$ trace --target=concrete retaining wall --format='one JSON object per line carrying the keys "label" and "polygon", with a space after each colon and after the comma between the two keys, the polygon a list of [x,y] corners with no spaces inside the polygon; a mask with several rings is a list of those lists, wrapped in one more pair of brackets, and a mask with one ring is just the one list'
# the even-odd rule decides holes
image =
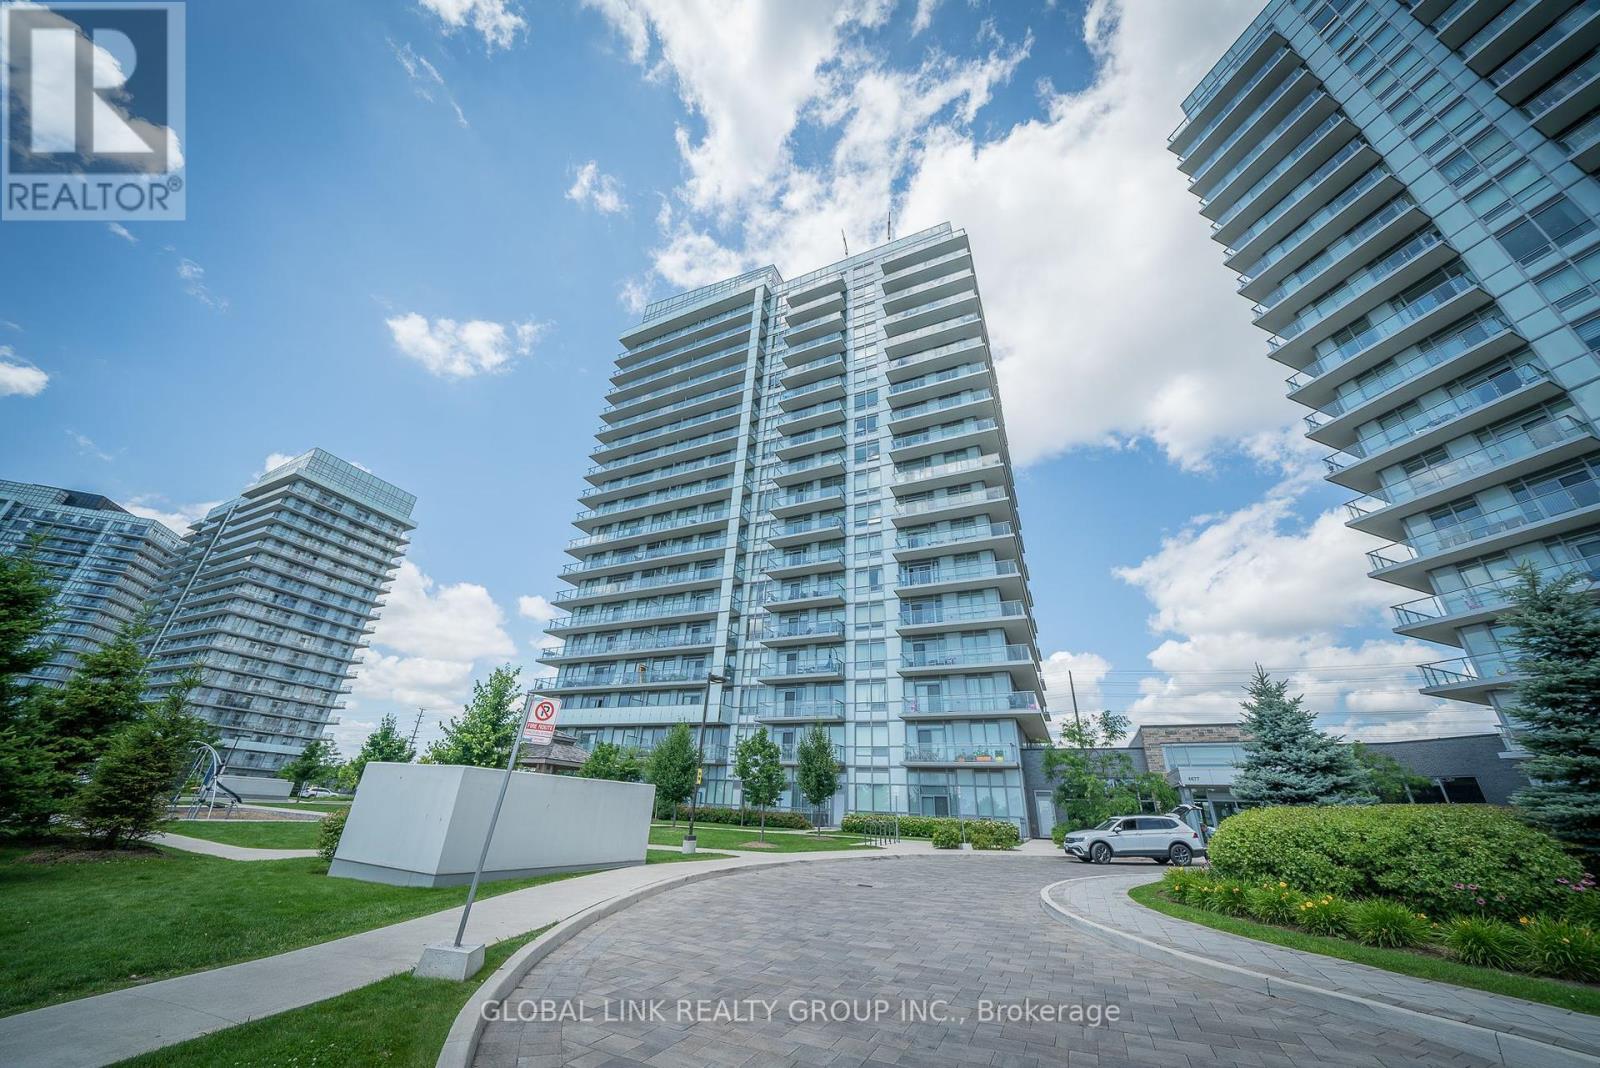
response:
{"label": "concrete retaining wall", "polygon": [[[480,853],[503,771],[473,767],[378,763],[367,764],[329,875],[408,886],[449,886],[469,883]],[[645,861],[654,794],[654,786],[526,772],[514,772],[483,874],[486,880],[635,865]]]}

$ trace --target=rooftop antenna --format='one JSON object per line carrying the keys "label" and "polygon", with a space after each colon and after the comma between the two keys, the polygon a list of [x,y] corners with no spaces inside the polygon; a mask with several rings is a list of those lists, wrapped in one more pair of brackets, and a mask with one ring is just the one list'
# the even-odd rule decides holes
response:
{"label": "rooftop antenna", "polygon": [[844,248],[844,254],[847,259],[850,255],[848,247],[848,242],[842,227],[840,233]]}

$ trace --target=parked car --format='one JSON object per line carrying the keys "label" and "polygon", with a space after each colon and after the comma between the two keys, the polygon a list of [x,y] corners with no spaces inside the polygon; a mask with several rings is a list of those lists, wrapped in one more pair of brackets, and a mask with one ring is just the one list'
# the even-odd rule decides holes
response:
{"label": "parked car", "polygon": [[301,796],[304,798],[310,798],[332,796],[332,792],[323,788],[315,786],[307,786],[302,791]]}
{"label": "parked car", "polygon": [[1104,864],[1115,858],[1146,857],[1160,864],[1171,863],[1186,867],[1194,858],[1206,855],[1206,846],[1200,833],[1175,815],[1115,817],[1104,821],[1096,827],[1067,834],[1063,841],[1063,851],[1082,862]]}

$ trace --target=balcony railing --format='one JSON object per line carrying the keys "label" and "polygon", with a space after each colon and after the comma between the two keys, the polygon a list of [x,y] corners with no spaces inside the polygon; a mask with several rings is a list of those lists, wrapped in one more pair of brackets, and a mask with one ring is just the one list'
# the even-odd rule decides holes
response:
{"label": "balcony railing", "polygon": [[780,537],[789,537],[815,533],[822,535],[844,530],[844,518],[837,516],[827,516],[796,523],[790,523],[775,527],[771,536]]}
{"label": "balcony railing", "polygon": [[1420,665],[1426,688],[1433,688],[1459,685],[1477,682],[1493,682],[1501,678],[1507,678],[1506,685],[1510,685],[1510,678],[1516,675],[1515,661],[1506,654],[1488,654],[1476,656],[1467,656]]}
{"label": "balcony railing", "polygon": [[842,376],[834,376],[790,389],[783,390],[780,395],[780,403],[802,398],[812,394],[835,388],[842,388],[845,384]]}
{"label": "balcony railing", "polygon": [[660,397],[668,395],[725,377],[733,372],[732,368],[716,370],[689,378],[607,406],[601,413],[602,417],[618,411],[652,401]]}
{"label": "balcony railing", "polygon": [[844,487],[829,487],[782,495],[774,496],[769,505],[772,509],[815,505],[818,509],[842,506],[845,496]]}
{"label": "balcony railing", "polygon": [[922,715],[944,715],[966,713],[978,713],[1040,711],[1042,707],[1037,693],[1030,691],[994,694],[955,694],[927,697],[906,698],[901,704],[902,714],[907,716]]}
{"label": "balcony railing", "polygon": [[955,475],[971,471],[988,470],[1001,466],[1003,462],[999,454],[988,454],[976,458],[912,468],[897,468],[894,477],[895,485],[902,485],[948,475]]}
{"label": "balcony railing", "polygon": [[1300,372],[1291,382],[1292,388],[1298,388],[1340,366],[1476,286],[1475,279],[1463,274],[1446,278],[1403,308],[1364,329],[1326,353]]}
{"label": "balcony railing", "polygon": [[1015,745],[908,744],[905,748],[903,762],[909,764],[955,764],[959,765],[976,764],[1017,764],[1019,751]]}
{"label": "balcony railing", "polygon": [[771,623],[761,630],[760,634],[761,640],[780,639],[813,638],[821,640],[842,638],[845,628],[842,620],[812,620],[808,621]]}
{"label": "balcony railing", "polygon": [[724,575],[720,567],[709,571],[691,571],[576,588],[562,591],[555,596],[554,602],[558,604],[574,600],[623,594],[643,590],[690,583],[718,583]]}
{"label": "balcony railing", "polygon": [[[1345,145],[1276,203],[1259,219],[1236,238],[1229,242],[1230,252],[1242,249],[1286,214],[1309,193],[1367,145],[1364,139],[1358,137]],[[1214,224],[1213,230],[1221,229],[1221,224]]]}
{"label": "balcony railing", "polygon": [[[987,366],[979,361],[961,364],[941,371],[922,375],[915,378],[891,384],[887,395],[891,397],[911,391],[957,379],[970,377],[987,371]],[[911,409],[903,409],[895,414],[900,415],[909,413]]]}
{"label": "balcony railing", "polygon": [[541,655],[553,659],[584,659],[609,657],[663,649],[715,645],[716,639],[712,632],[660,635],[605,643],[573,641],[558,649],[544,650]]}
{"label": "balcony railing", "polygon": [[1537,37],[1522,48],[1489,76],[1492,83],[1498,87],[1505,85],[1520,74],[1579,26],[1600,12],[1600,0],[1583,0]]}
{"label": "balcony railing", "polygon": [[575,612],[565,619],[555,620],[547,624],[546,631],[552,633],[583,627],[589,627],[665,618],[685,614],[704,614],[718,612],[718,601],[715,597],[675,600],[619,611],[595,612]]}
{"label": "balcony railing", "polygon": [[1229,224],[1254,202],[1265,189],[1295,166],[1323,138],[1346,120],[1341,112],[1336,111],[1325,119],[1275,165],[1235,201],[1233,205],[1219,217],[1213,226],[1213,230],[1219,230]]}
{"label": "balcony railing", "polygon": [[[736,438],[739,433],[738,427],[730,427],[683,441],[660,446],[645,452],[634,453],[592,466],[584,474],[593,475],[634,465],[643,461],[675,454],[716,442]],[[613,447],[609,446],[605,451],[609,451]]]}
{"label": "balcony railing", "polygon": [[642,551],[625,551],[591,556],[565,565],[560,571],[563,576],[579,572],[626,565],[632,563],[688,553],[715,552],[723,550],[727,543],[726,536],[720,534],[707,540],[695,541],[691,544],[662,546]]}
{"label": "balcony railing", "polygon": [[767,570],[803,567],[843,567],[845,556],[843,549],[828,549],[799,554],[787,555],[774,551],[765,564]]}
{"label": "balcony railing", "polygon": [[779,465],[772,470],[772,477],[784,477],[801,474],[824,467],[842,463],[846,460],[846,454],[842,451],[834,451],[805,457]]}
{"label": "balcony railing", "polygon": [[1019,564],[1013,560],[995,560],[982,563],[926,568],[902,567],[897,584],[901,587],[912,587],[973,579],[1012,577],[1020,574]]}
{"label": "balcony railing", "polygon": [[793,357],[803,354],[811,350],[821,348],[829,344],[843,341],[845,336],[843,331],[836,331],[807,341],[799,345],[788,347],[783,353],[783,358],[786,364],[791,362]]}
{"label": "balcony railing", "polygon": [[815,600],[821,598],[844,599],[844,587],[839,582],[822,582],[803,585],[789,586],[771,591],[763,599],[762,603],[769,608],[779,608],[786,604]]}
{"label": "balcony railing", "polygon": [[914,669],[933,668],[961,668],[999,663],[1033,663],[1036,657],[1031,646],[1018,644],[992,646],[981,649],[935,650],[909,651],[902,656],[901,667]]}
{"label": "balcony railing", "polygon": [[[1466,326],[1452,326],[1448,334],[1437,334],[1415,346],[1416,352],[1380,374],[1364,380],[1305,417],[1308,428],[1313,430],[1414,378],[1430,368],[1446,362],[1510,329],[1509,321],[1497,311],[1484,312]],[[1310,379],[1302,371],[1288,380],[1292,391]]]}
{"label": "balcony railing", "polygon": [[[1309,94],[1291,109],[1272,129],[1261,136],[1255,146],[1225,174],[1211,183],[1203,193],[1198,187],[1207,181],[1207,170],[1200,171],[1191,182],[1191,187],[1205,204],[1228,186],[1270,150],[1280,145],[1283,134],[1319,101],[1327,98],[1326,92],[1319,89]],[[1290,78],[1280,85],[1229,139],[1219,151],[1224,151],[1246,133],[1246,127],[1288,90],[1296,78]]]}
{"label": "balcony railing", "polygon": [[920,351],[890,360],[887,369],[893,370],[933,360],[959,350],[982,346],[982,338],[967,338],[944,344],[934,348]]}
{"label": "balcony railing", "polygon": [[648,523],[634,523],[620,524],[614,529],[571,540],[568,544],[568,549],[576,549],[628,537],[668,532],[700,524],[728,519],[732,513],[728,508],[716,508],[701,511],[691,515]]}
{"label": "balcony railing", "polygon": [[1011,522],[992,522],[987,525],[928,532],[901,533],[897,538],[897,547],[903,549],[917,549],[932,548],[986,539],[1011,536],[1016,532]]}
{"label": "balcony railing", "polygon": [[629,373],[646,368],[661,366],[677,358],[683,353],[695,348],[722,340],[751,330],[750,313],[748,309],[737,309],[731,314],[743,320],[731,327],[677,346],[632,365],[618,368],[620,373]]}
{"label": "balcony railing", "polygon": [[[1399,626],[1412,626],[1451,616],[1477,612],[1495,611],[1509,604],[1512,592],[1521,582],[1520,577],[1515,575],[1454,591],[1419,598],[1393,606],[1392,610]],[[1585,583],[1590,585],[1600,582],[1600,567],[1583,564],[1554,564],[1537,569],[1541,577],[1552,578],[1565,575],[1576,575]]]}
{"label": "balcony railing", "polygon": [[682,419],[604,443],[594,451],[598,453],[605,453],[627,448],[663,437],[669,436],[736,415],[740,412],[739,406],[731,406],[715,411]]}
{"label": "balcony railing", "polygon": [[845,703],[841,700],[835,699],[822,701],[780,703],[760,706],[755,711],[756,718],[774,719],[845,719]]}
{"label": "balcony railing", "polygon": [[1414,208],[1416,203],[1407,195],[1401,194],[1327,247],[1288,276],[1258,302],[1258,312],[1271,308],[1294,295],[1326,271],[1333,262],[1357,248],[1390,223]]}
{"label": "balcony railing", "polygon": [[1531,119],[1538,119],[1600,73],[1600,53],[1596,53],[1524,104],[1523,111]]}
{"label": "balcony railing", "polygon": [[1297,247],[1310,235],[1383,180],[1389,173],[1385,167],[1374,167],[1359,178],[1336,197],[1310,216],[1287,236],[1281,239],[1258,258],[1253,264],[1242,271],[1239,288],[1243,288]]}
{"label": "balcony railing", "polygon": [[976,292],[971,290],[917,305],[885,317],[882,322],[886,327],[918,317],[925,314],[975,300]]}
{"label": "balcony railing", "polygon": [[[662,415],[688,409],[713,400],[738,395],[743,391],[743,384],[735,384],[711,392],[690,397],[678,402],[611,423],[602,423],[597,431],[597,436],[607,434],[657,418]],[[628,439],[617,439],[618,443]]]}
{"label": "balcony railing", "polygon": [[593,672],[576,669],[553,678],[534,679],[527,688],[531,692],[540,693],[555,689],[596,688],[641,685],[703,683],[705,679],[704,668],[693,669],[671,668],[638,670],[627,668],[617,668],[608,671]]}
{"label": "balcony railing", "polygon": [[1548,447],[1593,433],[1587,425],[1570,416],[1563,416],[1547,423],[1519,430],[1486,446],[1458,456],[1386,485],[1366,499],[1347,504],[1352,519],[1445,488],[1477,473],[1494,469]]}
{"label": "balcony railing", "polygon": [[[1264,78],[1273,71],[1277,64],[1289,51],[1286,47],[1280,46],[1271,55],[1212,120],[1198,133],[1192,136],[1189,143],[1193,146],[1201,144],[1232,113],[1238,102],[1255,89]],[[1174,136],[1182,132],[1181,126]]]}
{"label": "balcony railing", "polygon": [[915,330],[888,338],[886,344],[901,347],[925,337],[934,335],[943,331],[981,322],[981,316],[975,312],[949,319],[940,321]]}
{"label": "balcony railing", "polygon": [[1348,305],[1358,297],[1376,288],[1406,265],[1443,244],[1442,235],[1430,228],[1413,236],[1402,245],[1363,267],[1338,287],[1300,311],[1295,319],[1276,332],[1282,340],[1272,346],[1287,343]]}
{"label": "balcony railing", "polygon": [[[661,381],[700,367],[728,361],[733,354],[744,353],[747,349],[747,342],[740,342],[704,356],[698,357],[690,361],[672,366],[612,388],[607,394],[607,398],[614,400],[609,410],[632,405],[646,397],[659,395],[683,388],[696,380],[676,381],[660,389],[636,398],[616,400],[617,395],[657,381]],[[728,372],[722,369],[700,377],[705,378],[719,376]]]}
{"label": "balcony railing", "polygon": [[917,605],[902,605],[899,623],[904,626],[915,626],[970,622],[974,621],[1024,617],[1027,609],[1021,600],[1010,600],[963,606],[951,605],[921,606]]}
{"label": "balcony railing", "polygon": [[895,421],[948,410],[971,404],[993,400],[993,393],[988,388],[963,391],[948,397],[934,398],[891,411],[890,420]]}
{"label": "balcony railing", "polygon": [[974,504],[1008,500],[1009,494],[1005,487],[987,487],[980,490],[975,490],[920,500],[903,502],[894,509],[898,516],[905,517],[963,507]]}
{"label": "balcony railing", "polygon": [[1356,460],[1377,455],[1435,428],[1452,422],[1464,415],[1527,387],[1549,380],[1549,373],[1538,367],[1527,364],[1509,368],[1445,401],[1418,412],[1392,425],[1369,433],[1348,447],[1349,461],[1330,466],[1330,470],[1340,470]]}
{"label": "balcony railing", "polygon": [[945,427],[935,427],[907,434],[894,436],[891,440],[891,449],[901,449],[940,441],[969,434],[997,429],[998,425],[996,419],[985,417],[974,419],[966,419],[954,425]]}
{"label": "balcony railing", "polygon": [[734,484],[731,477],[721,477],[656,492],[637,498],[617,500],[595,508],[579,512],[575,518],[577,523],[643,507],[649,507],[701,494],[731,488]]}
{"label": "balcony railing", "polygon": [[781,677],[788,678],[796,678],[808,676],[830,676],[842,674],[844,669],[843,662],[837,655],[807,658],[779,658],[768,660],[758,672],[760,677],[769,678]]}
{"label": "balcony railing", "polygon": [[810,444],[834,438],[843,439],[843,430],[838,426],[828,426],[781,438],[778,443],[778,448],[791,448]]}
{"label": "balcony railing", "polygon": [[1415,534],[1404,540],[1367,554],[1375,570],[1414,560],[1553,518],[1581,509],[1600,505],[1600,483],[1587,481],[1504,508],[1482,513],[1449,526]]}
{"label": "balcony railing", "polygon": [[584,491],[581,496],[587,498],[664,480],[678,478],[690,473],[733,461],[734,455],[731,451],[711,455],[630,476],[601,483]]}

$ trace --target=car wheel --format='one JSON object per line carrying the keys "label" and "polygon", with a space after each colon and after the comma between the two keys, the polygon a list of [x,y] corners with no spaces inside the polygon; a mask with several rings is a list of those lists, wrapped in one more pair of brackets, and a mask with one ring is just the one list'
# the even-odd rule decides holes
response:
{"label": "car wheel", "polygon": [[1192,851],[1189,846],[1182,843],[1175,843],[1170,850],[1169,857],[1171,862],[1180,867],[1186,867],[1192,862]]}
{"label": "car wheel", "polygon": [[1091,847],[1089,852],[1092,862],[1096,864],[1105,864],[1109,863],[1112,857],[1112,851],[1108,844],[1101,842],[1096,842]]}

